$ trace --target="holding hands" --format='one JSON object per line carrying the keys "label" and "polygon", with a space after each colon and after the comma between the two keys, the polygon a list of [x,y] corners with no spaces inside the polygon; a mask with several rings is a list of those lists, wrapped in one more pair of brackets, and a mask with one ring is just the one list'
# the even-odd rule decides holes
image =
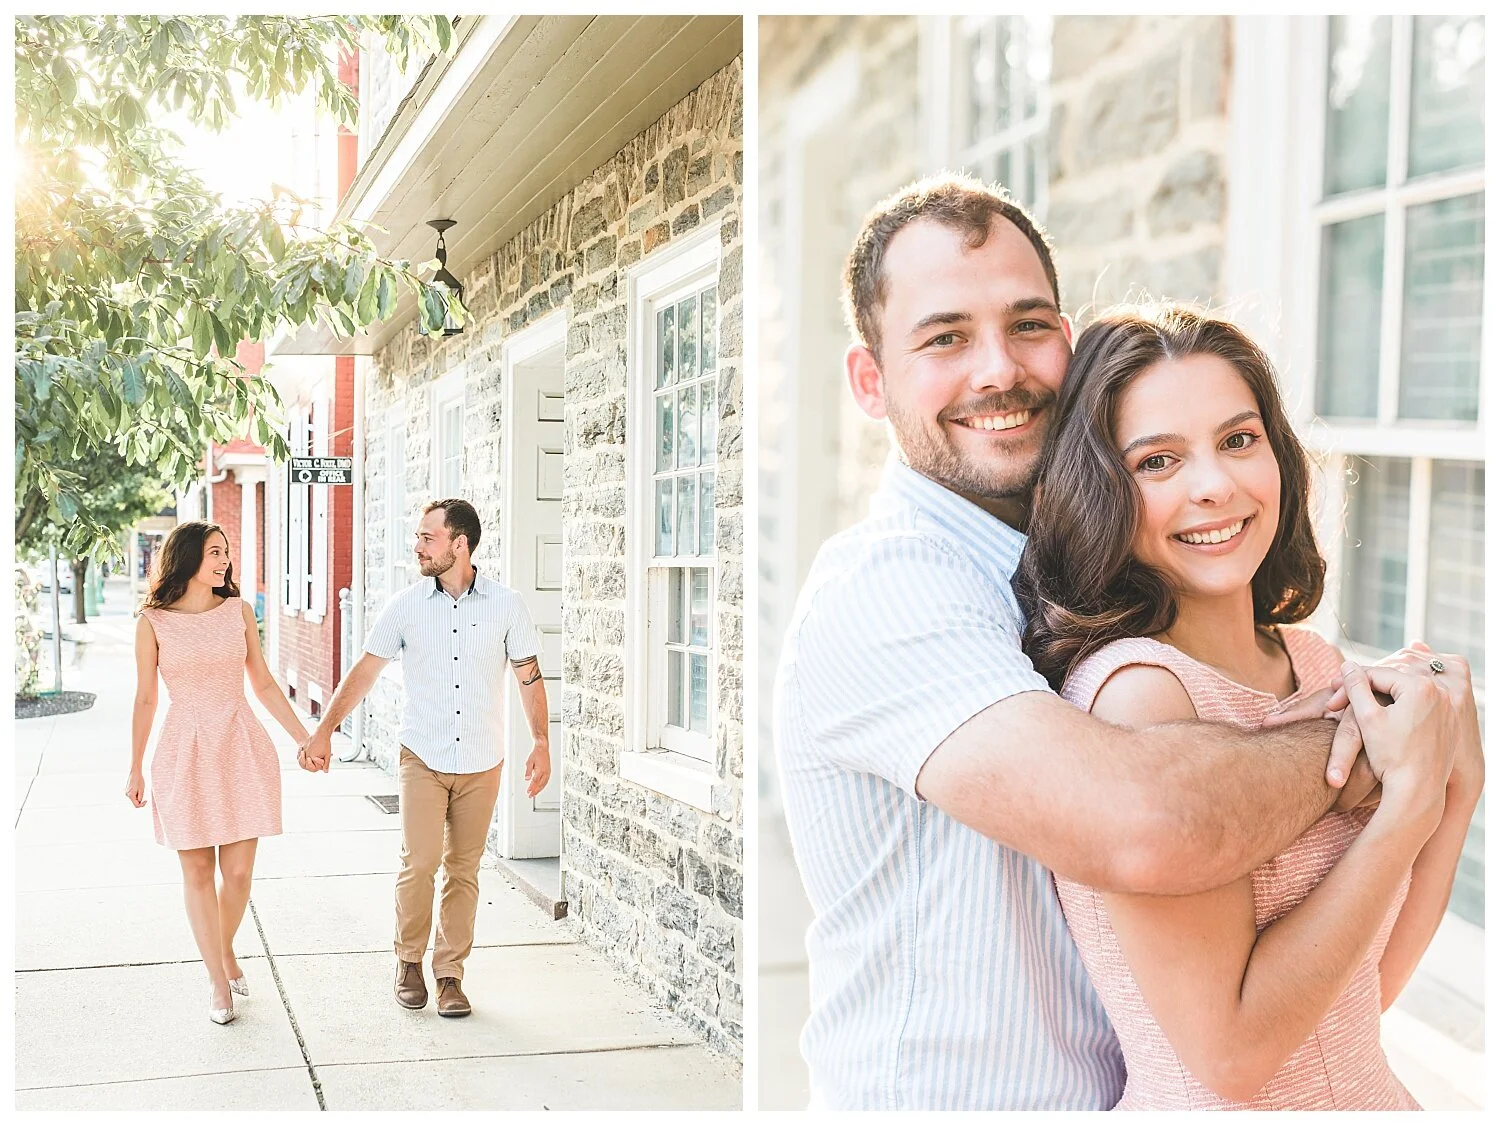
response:
{"label": "holding hands", "polygon": [[298,763],[305,770],[312,772],[327,772],[332,758],[331,737],[319,728],[300,746],[298,754]]}
{"label": "holding hands", "polygon": [[1328,762],[1328,784],[1344,787],[1335,809],[1342,810],[1378,804],[1388,773],[1394,771],[1409,795],[1413,787],[1440,799],[1445,792],[1472,798],[1483,788],[1484,762],[1469,662],[1457,654],[1438,654],[1422,642],[1415,642],[1367,668],[1349,662],[1330,689],[1311,695],[1265,721],[1269,726],[1322,717],[1341,721]]}

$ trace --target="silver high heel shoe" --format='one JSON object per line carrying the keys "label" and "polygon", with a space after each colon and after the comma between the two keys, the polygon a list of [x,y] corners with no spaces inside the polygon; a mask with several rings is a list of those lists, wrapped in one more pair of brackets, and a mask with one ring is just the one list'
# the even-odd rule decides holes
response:
{"label": "silver high heel shoe", "polygon": [[250,994],[247,978],[243,976],[237,978],[229,979],[229,985],[232,993],[242,997],[248,998]]}
{"label": "silver high heel shoe", "polygon": [[220,1025],[226,1025],[234,1020],[236,1016],[231,997],[231,1005],[226,1008],[213,1008],[213,998],[211,992],[209,1014],[209,1019],[214,1023]]}

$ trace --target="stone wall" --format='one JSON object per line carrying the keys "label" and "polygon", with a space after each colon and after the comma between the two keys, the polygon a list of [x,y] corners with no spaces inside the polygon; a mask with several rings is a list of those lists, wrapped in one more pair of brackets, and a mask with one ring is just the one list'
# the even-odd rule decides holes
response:
{"label": "stone wall", "polygon": [[1227,17],[1058,16],[1053,31],[1050,197],[1045,223],[1054,243],[1064,306],[1084,324],[1100,308],[1123,299],[1160,298],[1214,302],[1223,298],[1231,18]]}
{"label": "stone wall", "polygon": [[[600,948],[717,1049],[738,1056],[742,1042],[743,925],[742,782],[743,424],[742,65],[739,59],[712,77],[462,279],[472,319],[460,335],[432,341],[408,328],[375,358],[367,392],[366,593],[370,621],[389,595],[387,559],[407,543],[387,544],[386,515],[393,487],[412,526],[426,497],[430,442],[428,384],[457,370],[465,386],[465,489],[487,530],[477,561],[502,557],[501,350],[508,336],[558,309],[567,315],[564,403],[564,543],[562,741],[552,752],[563,773],[563,880],[570,916],[584,940]],[[718,434],[715,510],[718,654],[716,783],[710,814],[623,779],[618,775],[625,728],[624,671],[627,639],[645,623],[627,621],[625,610],[626,386],[627,269],[710,222],[720,224]],[[367,723],[371,753],[389,770],[394,760],[402,703],[399,685],[383,681],[371,695]],[[385,437],[390,411],[405,408],[405,466],[395,465]]]}

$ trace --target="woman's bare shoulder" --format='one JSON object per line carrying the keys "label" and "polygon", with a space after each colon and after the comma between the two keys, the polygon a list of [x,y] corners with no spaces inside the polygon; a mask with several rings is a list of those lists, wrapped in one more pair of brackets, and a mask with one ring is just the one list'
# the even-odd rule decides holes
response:
{"label": "woman's bare shoulder", "polygon": [[1147,663],[1131,663],[1120,667],[1110,674],[1095,694],[1090,712],[1097,717],[1113,723],[1134,728],[1144,728],[1163,723],[1194,720],[1198,717],[1189,693],[1176,673],[1166,665]]}

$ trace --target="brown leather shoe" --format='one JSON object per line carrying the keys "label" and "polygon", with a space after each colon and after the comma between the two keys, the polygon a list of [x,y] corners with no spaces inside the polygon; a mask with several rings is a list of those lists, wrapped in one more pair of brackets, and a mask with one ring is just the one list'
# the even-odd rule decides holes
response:
{"label": "brown leather shoe", "polygon": [[437,1011],[441,1017],[462,1017],[470,1014],[471,1006],[461,987],[459,979],[451,977],[438,978],[438,990]]}
{"label": "brown leather shoe", "polygon": [[421,963],[398,960],[398,970],[395,983],[395,997],[399,1004],[409,1009],[421,1009],[426,1006],[428,999],[428,991],[423,975]]}

